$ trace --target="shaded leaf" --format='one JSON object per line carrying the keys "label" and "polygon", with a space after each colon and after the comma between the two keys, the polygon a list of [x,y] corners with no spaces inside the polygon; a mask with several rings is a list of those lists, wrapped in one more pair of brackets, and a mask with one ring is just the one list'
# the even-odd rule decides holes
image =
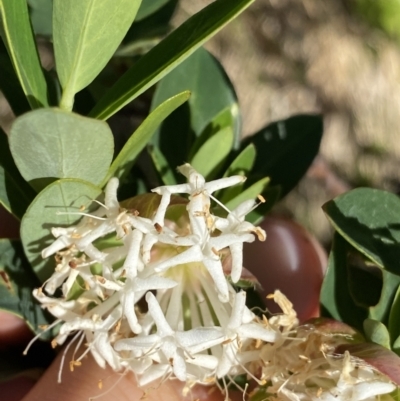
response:
{"label": "shaded leaf", "polygon": [[140,6],[141,0],[120,0],[117,7],[114,0],[89,0],[85,1],[77,0],[54,0],[53,17],[53,41],[58,75],[64,91],[61,103],[61,107],[71,111],[75,94],[91,83],[105,66],[121,42],[132,23]]}
{"label": "shaded leaf", "polygon": [[162,78],[188,57],[206,41],[221,29],[251,4],[255,0],[217,0],[190,18],[144,56],[120,78],[117,82],[100,100],[91,112],[91,116],[101,119],[107,119]]}
{"label": "shaded leaf", "polygon": [[52,34],[52,22],[53,4],[53,0],[28,0],[30,11],[30,16],[33,28],[36,35],[48,36],[49,38]]}
{"label": "shaded leaf", "polygon": [[327,271],[322,285],[320,298],[321,310],[321,315],[325,317],[330,317],[336,320],[342,321],[362,331],[364,319],[368,317],[367,309],[359,306],[355,303],[351,295],[348,284],[347,255],[353,249],[339,233],[335,233],[331,252],[329,258]]}
{"label": "shaded leaf", "polygon": [[[197,137],[216,116],[225,120],[223,125],[220,121],[215,121],[214,126],[219,125],[223,128],[227,126],[226,118],[229,118],[228,124],[232,127],[236,144],[240,133],[240,118],[237,98],[229,79],[218,61],[208,52],[201,47],[159,82],[152,101],[153,109],[166,99],[177,92],[175,91],[190,90],[193,96],[189,99],[190,113],[190,123],[193,131]],[[223,116],[218,115],[223,111],[225,112]],[[172,132],[167,135],[173,135],[176,133]]]}
{"label": "shaded leaf", "polygon": [[142,0],[141,4],[139,9],[135,21],[139,21],[147,17],[155,12],[167,4],[171,0]]}
{"label": "shaded leaf", "polygon": [[[394,274],[384,270],[382,270],[382,289],[379,301],[376,305],[369,308],[369,317],[376,320],[380,321],[386,325],[390,325],[390,316],[389,316],[395,296],[397,290],[400,284],[400,276]],[[390,329],[389,331],[393,339],[395,338]],[[369,291],[369,288],[363,288],[364,291]]]}
{"label": "shaded leaf", "polygon": [[175,185],[177,182],[174,173],[171,168],[170,165],[158,147],[154,146],[148,146],[148,150],[153,162],[156,169],[159,174],[162,181],[165,185]]}
{"label": "shaded leaf", "polygon": [[76,178],[85,180],[95,184],[102,182],[107,173],[113,154],[113,137],[110,129],[106,123],[56,109],[41,109],[25,114],[17,119],[13,124],[10,135],[10,148],[16,164],[25,180],[30,182],[40,190],[47,183],[37,181],[43,178],[53,179],[58,178]]}
{"label": "shaded leaf", "polygon": [[[30,265],[26,259],[21,245],[19,241],[12,241],[5,239],[0,239],[0,309],[10,312],[26,321],[32,330],[38,333],[43,331],[38,326],[45,325],[51,322],[53,318],[41,308],[40,304],[35,300],[32,294],[33,289],[40,286],[40,282],[33,272]],[[45,339],[51,335],[51,332],[43,335]]]}
{"label": "shaded leaf", "polygon": [[232,130],[230,127],[226,127],[214,135],[203,144],[190,162],[193,168],[197,170],[202,175],[209,179],[214,177],[230,152],[232,148],[234,138]]}
{"label": "shaded leaf", "polygon": [[21,85],[15,72],[10,59],[2,43],[0,41],[0,89],[10,106],[15,115],[17,116],[26,112],[30,110],[30,106],[26,97],[22,89]]}
{"label": "shaded leaf", "polygon": [[390,335],[393,340],[397,339],[400,335],[400,287],[398,284],[397,289],[393,302],[390,302],[391,307],[390,312],[389,318],[389,322],[388,326]]}
{"label": "shaded leaf", "polygon": [[68,226],[79,220],[82,216],[74,214],[58,214],[69,212],[76,213],[89,208],[92,203],[101,193],[101,189],[88,182],[74,179],[62,179],[51,184],[38,194],[28,209],[22,220],[21,229],[21,237],[25,253],[40,281],[43,282],[50,277],[54,270],[54,259],[50,258],[46,260],[42,259],[41,254],[42,250],[54,241],[50,231],[52,227]]}
{"label": "shaded leaf", "polygon": [[127,142],[112,164],[101,186],[105,185],[108,180],[113,176],[115,176],[121,179],[129,172],[136,158],[149,141],[162,121],[174,110],[189,99],[191,92],[185,91],[168,99],[153,111],[149,115],[132,135]]}
{"label": "shaded leaf", "polygon": [[2,23],[0,26],[2,36],[22,88],[27,98],[32,109],[48,106],[46,82],[42,70],[35,42],[30,23],[27,4],[26,0],[0,0],[0,14]]}
{"label": "shaded leaf", "polygon": [[299,115],[273,123],[264,128],[252,136],[243,141],[242,148],[252,142],[256,148],[257,155],[253,170],[254,174],[255,173],[271,177],[271,185],[280,185],[282,188],[281,197],[285,196],[298,182],[304,175],[314,159],[318,152],[323,130],[323,122],[321,116],[317,115]]}
{"label": "shaded leaf", "polygon": [[395,194],[380,190],[368,188],[357,188],[330,201],[323,206],[324,211],[335,228],[342,235],[356,248],[379,266],[384,268],[393,273],[400,275],[400,200]]}
{"label": "shaded leaf", "polygon": [[7,136],[0,128],[0,203],[11,213],[18,218],[21,219],[27,208],[34,198],[36,194],[32,188],[21,176],[15,164],[10,151]]}

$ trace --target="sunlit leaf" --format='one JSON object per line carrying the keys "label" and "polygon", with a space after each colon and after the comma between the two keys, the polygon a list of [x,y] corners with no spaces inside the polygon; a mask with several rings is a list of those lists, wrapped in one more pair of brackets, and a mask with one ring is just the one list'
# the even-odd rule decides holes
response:
{"label": "sunlit leaf", "polygon": [[388,331],[385,325],[378,321],[371,319],[366,319],[363,323],[364,332],[368,340],[375,343],[380,345],[390,350],[390,336]]}
{"label": "sunlit leaf", "polygon": [[2,25],[0,25],[1,33],[20,83],[32,109],[47,106],[47,89],[30,23],[27,4],[26,0],[0,0],[0,13]]}
{"label": "sunlit leaf", "polygon": [[119,0],[117,5],[114,0],[54,0],[53,17],[53,37],[58,76],[64,91],[61,103],[62,107],[68,110],[72,109],[74,95],[89,84],[99,73],[110,59],[125,35],[132,23],[140,6],[141,0]]}
{"label": "sunlit leaf", "polygon": [[22,220],[21,229],[21,237],[25,252],[33,268],[42,283],[53,273],[55,267],[53,257],[43,261],[41,255],[41,251],[53,242],[54,238],[50,231],[52,227],[66,226],[70,225],[80,219],[80,215],[66,213],[69,212],[76,213],[89,208],[93,202],[101,193],[101,189],[90,183],[81,180],[71,179],[64,179],[55,182],[46,187],[34,200],[28,209]]}
{"label": "sunlit leaf", "polygon": [[162,78],[188,57],[207,40],[220,30],[251,4],[255,0],[217,0],[190,18],[144,56],[120,78],[118,82],[103,96],[90,114],[98,119],[107,119]]}
{"label": "sunlit leaf", "polygon": [[400,275],[400,200],[395,194],[380,190],[368,188],[358,188],[329,201],[323,208],[330,221],[338,232],[357,249],[379,266],[384,268],[393,273]]}
{"label": "sunlit leaf", "polygon": [[226,207],[231,210],[235,208],[240,204],[245,201],[249,199],[256,199],[258,195],[260,195],[266,188],[269,184],[270,180],[269,177],[266,177],[253,184],[249,187],[244,189],[239,195],[225,203]]}
{"label": "sunlit leaf", "polygon": [[16,164],[23,177],[39,190],[47,183],[39,179],[70,178],[76,178],[85,180],[97,185],[102,182],[107,173],[113,154],[113,137],[110,129],[106,123],[56,109],[41,109],[25,114],[17,119],[13,124],[10,135],[10,148]]}
{"label": "sunlit leaf", "polygon": [[200,174],[208,178],[213,178],[232,149],[233,141],[233,133],[231,128],[227,127],[218,132],[205,142],[194,156],[190,163]]}

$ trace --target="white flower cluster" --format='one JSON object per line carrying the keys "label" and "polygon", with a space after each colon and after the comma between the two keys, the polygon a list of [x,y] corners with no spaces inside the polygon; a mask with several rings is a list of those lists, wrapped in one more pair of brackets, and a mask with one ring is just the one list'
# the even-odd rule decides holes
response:
{"label": "white flower cluster", "polygon": [[[189,181],[185,184],[154,188],[159,206],[147,217],[142,216],[135,210],[121,208],[117,198],[118,179],[111,179],[106,188],[104,205],[91,214],[86,214],[76,226],[51,229],[56,240],[41,253],[44,258],[54,255],[57,263],[54,274],[33,294],[57,319],[48,329],[56,325],[61,327],[52,345],[63,344],[69,336],[73,336],[64,351],[59,373],[59,382],[67,350],[75,346],[69,369],[79,366],[89,352],[101,367],[108,365],[115,371],[133,372],[139,385],[174,378],[186,382],[185,392],[195,384],[217,384],[224,391],[237,375],[245,374],[262,386],[254,392],[256,399],[291,401],[374,401],[394,390],[395,386],[388,378],[345,352],[344,356],[334,354],[331,335],[318,330],[314,325],[299,326],[293,306],[283,294],[277,291],[271,296],[282,310],[281,314],[260,319],[246,307],[246,292],[236,292],[231,283],[236,283],[242,278],[242,256],[243,242],[253,242],[256,236],[265,241],[265,231],[245,221],[245,217],[254,207],[255,201],[246,201],[222,219],[210,212],[211,199],[227,209],[213,197],[212,192],[243,182],[244,177],[236,176],[208,182],[189,165],[185,164],[178,169]],[[169,220],[168,215],[175,194],[187,194],[186,211],[181,209],[181,215]]]}
{"label": "white flower cluster", "polygon": [[[178,169],[189,181],[185,184],[159,187],[152,191],[161,196],[159,206],[151,218],[144,218],[134,211],[121,209],[117,197],[118,179],[112,178],[106,188],[104,205],[90,215],[85,215],[76,226],[51,229],[56,240],[41,253],[44,258],[54,255],[57,263],[54,273],[41,288],[35,290],[34,295],[57,319],[55,324],[62,323],[57,336],[53,341],[54,345],[63,344],[70,334],[74,336],[68,347],[76,344],[70,367],[79,366],[84,356],[90,352],[101,367],[109,365],[116,371],[133,371],[140,385],[168,378],[176,378],[187,383],[189,389],[195,383],[209,384],[244,373],[251,375],[260,371],[260,348],[264,342],[275,342],[280,336],[280,331],[271,326],[266,319],[260,320],[246,306],[246,293],[235,291],[225,274],[221,256],[229,252],[231,260],[230,281],[236,283],[242,277],[242,242],[253,242],[256,236],[264,241],[266,232],[245,221],[245,215],[254,208],[255,201],[246,201],[223,218],[215,216],[209,210],[213,192],[245,181],[243,176],[235,176],[208,182],[189,165],[185,164]],[[165,216],[173,194],[188,194],[187,212],[188,216],[187,228],[184,233],[165,221]],[[113,236],[119,240],[119,245],[106,247],[97,245],[99,240]],[[88,347],[77,357],[82,344]],[[63,296],[55,297],[60,288]]]}
{"label": "white flower cluster", "polygon": [[[268,383],[264,390],[266,399],[288,401],[376,401],[384,399],[388,401],[395,401],[390,395],[396,388],[389,378],[363,360],[351,355],[348,351],[337,353],[336,350],[343,344],[350,344],[353,340],[353,334],[337,333],[333,326],[340,323],[327,320],[325,328],[319,328],[318,323],[309,323],[295,328],[288,322],[281,321],[282,336],[280,340],[273,344],[264,344],[260,356],[264,364],[262,371],[262,379]],[[369,344],[362,344],[367,348]],[[386,398],[380,397],[384,394]]]}

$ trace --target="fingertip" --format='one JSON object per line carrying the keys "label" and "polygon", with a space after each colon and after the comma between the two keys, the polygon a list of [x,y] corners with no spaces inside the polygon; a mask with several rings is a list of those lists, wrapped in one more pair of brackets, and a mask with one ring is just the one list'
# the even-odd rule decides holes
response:
{"label": "fingertip", "polygon": [[32,332],[29,328],[25,321],[21,318],[9,312],[3,311],[0,310],[0,349],[5,349],[11,346],[15,346],[20,345],[27,343],[32,336]]}

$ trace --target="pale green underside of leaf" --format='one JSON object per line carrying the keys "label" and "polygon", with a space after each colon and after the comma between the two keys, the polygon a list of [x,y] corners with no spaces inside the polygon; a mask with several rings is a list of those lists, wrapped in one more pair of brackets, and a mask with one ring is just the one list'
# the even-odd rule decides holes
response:
{"label": "pale green underside of leaf", "polygon": [[36,181],[45,178],[75,178],[85,180],[97,185],[101,183],[106,175],[112,159],[114,148],[111,130],[106,123],[57,109],[40,109],[23,115],[16,120],[12,127],[10,135],[10,146],[15,162],[26,181],[30,182],[40,190],[43,186],[42,182]]}

